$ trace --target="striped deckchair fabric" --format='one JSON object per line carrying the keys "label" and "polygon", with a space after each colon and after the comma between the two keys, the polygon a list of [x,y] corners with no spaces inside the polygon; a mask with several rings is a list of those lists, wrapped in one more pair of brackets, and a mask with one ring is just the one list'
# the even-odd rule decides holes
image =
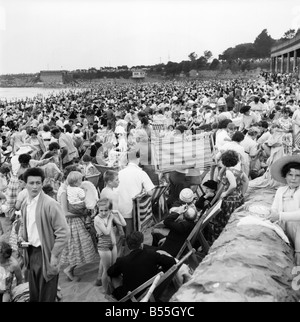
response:
{"label": "striped deckchair fabric", "polygon": [[162,194],[167,190],[168,186],[166,183],[165,185],[163,185],[155,186],[154,191],[151,197],[152,197],[152,201],[155,202],[159,199]]}
{"label": "striped deckchair fabric", "polygon": [[294,140],[294,147],[298,149],[300,149],[300,131],[295,135]]}
{"label": "striped deckchair fabric", "polygon": [[152,197],[147,194],[142,194],[133,198],[133,220],[134,230],[143,232],[143,234],[146,230],[146,229],[154,225],[153,217],[152,212]]}
{"label": "striped deckchair fabric", "polygon": [[165,124],[154,124],[156,123],[152,124],[152,129],[155,131],[161,131],[165,130],[165,126],[166,128]]}
{"label": "striped deckchair fabric", "polygon": [[157,171],[167,172],[179,169],[198,168],[203,171],[204,171],[210,168],[214,162],[214,151],[212,147],[212,132],[204,132],[193,135],[181,135],[172,137],[162,138],[153,137],[151,144],[152,160]]}
{"label": "striped deckchair fabric", "polygon": [[[158,205],[158,220],[156,221],[160,222],[162,218],[162,210],[163,212],[163,216],[167,215],[168,211],[168,209],[165,194],[166,192],[169,188],[169,184],[165,184],[167,185],[161,185],[155,186],[152,196],[151,203],[152,201],[152,206]],[[160,199],[163,198],[163,200]]]}

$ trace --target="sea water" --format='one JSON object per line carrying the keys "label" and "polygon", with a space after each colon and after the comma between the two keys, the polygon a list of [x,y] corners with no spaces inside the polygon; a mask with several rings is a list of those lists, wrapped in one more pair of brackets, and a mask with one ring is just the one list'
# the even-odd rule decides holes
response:
{"label": "sea water", "polygon": [[51,95],[56,95],[63,92],[68,91],[70,90],[74,92],[79,90],[78,88],[74,89],[75,88],[49,88],[27,87],[10,87],[8,88],[0,88],[0,100],[2,100],[10,102],[22,99],[30,98],[31,99],[35,97],[41,97],[45,98]]}

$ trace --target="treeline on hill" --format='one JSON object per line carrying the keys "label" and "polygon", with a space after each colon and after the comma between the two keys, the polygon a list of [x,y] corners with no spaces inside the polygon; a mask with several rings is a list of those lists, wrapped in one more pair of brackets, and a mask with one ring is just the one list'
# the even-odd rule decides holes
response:
{"label": "treeline on hill", "polygon": [[243,71],[253,69],[258,67],[265,68],[269,68],[269,63],[271,47],[300,35],[300,27],[297,32],[293,29],[289,29],[280,39],[276,40],[271,37],[265,29],[258,35],[253,43],[238,44],[237,46],[228,48],[219,56],[219,59],[214,58],[211,62],[212,53],[209,51],[205,51],[203,56],[198,57],[194,52],[189,55],[189,60],[183,61],[179,63],[169,61],[166,65],[162,64],[150,67],[150,71],[160,73],[164,72],[165,74],[174,76],[183,73],[187,73],[193,70],[199,71],[200,70],[224,70],[229,69],[232,71]]}
{"label": "treeline on hill", "polygon": [[[192,71],[211,70],[220,70],[220,71],[228,69],[232,71],[243,71],[258,68],[269,68],[270,51],[272,46],[293,38],[300,34],[300,27],[297,32],[293,29],[287,30],[280,39],[276,40],[269,35],[267,29],[264,29],[256,38],[253,43],[238,44],[237,46],[228,48],[217,58],[211,59],[213,55],[211,51],[207,50],[200,57],[194,51],[188,55],[189,60],[185,60],[178,63],[170,61],[166,64],[160,64],[149,66],[135,66],[135,68],[144,68],[147,72],[147,76],[158,75],[170,77],[174,77],[182,74],[186,75]],[[93,73],[93,75],[80,73],[73,78],[101,78],[105,77],[109,78],[114,77],[130,78],[132,72],[125,66],[121,66],[113,71],[107,71],[100,70]]]}
{"label": "treeline on hill", "polygon": [[[170,61],[166,64],[161,63],[156,65],[148,66],[143,65],[139,66],[134,66],[129,69],[126,65],[116,67],[103,67],[99,69],[93,68],[86,70],[78,70],[70,72],[74,81],[82,79],[87,80],[103,78],[120,78],[129,79],[132,75],[132,70],[137,69],[144,69],[149,77],[153,76],[174,77],[182,74],[191,76],[193,71],[197,72],[203,70],[214,70],[218,71],[231,70],[232,72],[250,70],[259,67],[262,69],[269,69],[270,50],[272,46],[293,38],[300,36],[300,27],[297,32],[293,29],[287,30],[280,39],[276,40],[269,35],[267,29],[264,29],[256,38],[253,43],[248,43],[238,44],[237,46],[228,48],[217,58],[212,59],[213,55],[211,51],[206,50],[203,55],[199,56],[194,52],[190,53],[187,60],[182,61],[178,63]],[[37,82],[39,78],[36,73],[30,75],[34,77],[31,81]],[[8,77],[8,75],[1,75],[0,80]],[[22,78],[27,74],[21,74]]]}

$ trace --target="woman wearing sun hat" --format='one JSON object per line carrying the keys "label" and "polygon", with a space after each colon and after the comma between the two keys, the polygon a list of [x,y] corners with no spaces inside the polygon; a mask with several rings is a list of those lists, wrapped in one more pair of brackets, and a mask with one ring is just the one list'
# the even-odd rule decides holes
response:
{"label": "woman wearing sun hat", "polygon": [[295,250],[296,264],[300,266],[300,154],[296,155],[286,156],[278,160],[272,165],[270,169],[273,179],[285,185],[278,188],[275,195],[270,214],[270,220],[274,222],[278,220],[292,242]]}

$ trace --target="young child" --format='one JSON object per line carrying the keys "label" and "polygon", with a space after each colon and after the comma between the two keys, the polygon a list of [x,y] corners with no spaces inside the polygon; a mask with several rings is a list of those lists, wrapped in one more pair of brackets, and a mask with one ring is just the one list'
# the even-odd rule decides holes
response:
{"label": "young child", "polygon": [[118,224],[116,225],[126,226],[126,222],[118,210],[112,210],[112,204],[110,200],[106,198],[98,200],[98,213],[94,220],[94,226],[96,230],[98,238],[98,252],[100,256],[100,261],[97,282],[96,280],[96,285],[103,285],[105,292],[108,293],[109,282],[108,280],[107,271],[110,266],[114,264],[117,258],[117,254],[116,237],[113,228],[113,223]]}
{"label": "young child", "polygon": [[79,171],[71,171],[67,177],[67,198],[69,205],[69,211],[74,214],[82,215],[86,210],[85,202],[84,202],[86,194],[85,195],[85,190],[81,187],[83,176]]}
{"label": "young child", "polygon": [[93,163],[92,162],[92,157],[86,154],[82,156],[82,172],[85,177],[95,175],[100,173]]}
{"label": "young child", "polygon": [[12,250],[11,246],[7,243],[3,241],[0,244],[0,302],[11,302],[11,294],[13,286],[14,279],[16,276],[16,284],[18,285],[22,283],[22,274],[20,266],[16,259],[12,255]]}
{"label": "young child", "polygon": [[106,198],[108,199],[112,202],[113,206],[112,210],[117,210],[118,208],[118,198],[117,189],[115,189],[119,186],[119,182],[118,171],[108,170],[104,172],[103,179],[105,187],[102,190],[100,194],[100,198]]}
{"label": "young child", "polygon": [[[107,170],[104,174],[103,178],[105,186],[102,190],[100,195],[100,199],[106,198],[110,200],[112,203],[112,209],[114,210],[118,210],[118,197],[117,188],[119,184],[119,180],[118,173],[117,171],[109,170]],[[115,226],[115,231],[117,243],[118,257],[122,255],[122,253],[123,247],[122,247],[125,235],[123,228],[120,224]]]}

